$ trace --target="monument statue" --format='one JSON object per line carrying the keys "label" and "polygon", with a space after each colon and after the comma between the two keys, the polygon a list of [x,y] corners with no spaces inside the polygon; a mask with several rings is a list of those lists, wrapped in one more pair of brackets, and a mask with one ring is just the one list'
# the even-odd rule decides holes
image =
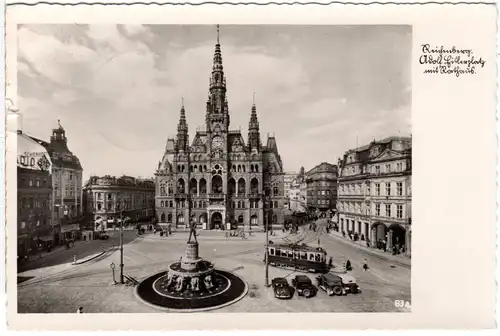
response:
{"label": "monument statue", "polygon": [[197,242],[197,238],[196,229],[197,225],[196,221],[192,220],[190,224],[190,232],[188,242],[189,243],[191,242],[191,238],[193,235],[194,239],[194,242],[198,243]]}

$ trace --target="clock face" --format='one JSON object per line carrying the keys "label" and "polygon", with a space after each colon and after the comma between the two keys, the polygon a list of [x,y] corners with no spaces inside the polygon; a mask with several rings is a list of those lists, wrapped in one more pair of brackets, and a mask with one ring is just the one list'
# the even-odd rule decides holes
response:
{"label": "clock face", "polygon": [[217,136],[212,139],[212,147],[215,149],[222,149],[223,145],[223,139],[219,136]]}

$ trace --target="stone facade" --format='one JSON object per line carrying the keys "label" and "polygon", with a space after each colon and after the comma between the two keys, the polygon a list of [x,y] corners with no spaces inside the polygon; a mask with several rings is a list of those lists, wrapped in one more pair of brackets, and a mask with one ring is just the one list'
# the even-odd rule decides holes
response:
{"label": "stone facade", "polygon": [[17,228],[18,242],[17,249],[18,257],[21,258],[37,253],[45,246],[53,244],[54,237],[53,233],[51,204],[52,202],[52,164],[49,154],[45,148],[21,131],[18,131],[17,140],[17,179],[18,186],[17,193],[18,203]]}
{"label": "stone facade", "polygon": [[228,223],[242,228],[262,227],[268,223],[273,226],[283,225],[284,191],[284,179],[283,166],[274,136],[268,136],[265,147],[261,141],[255,102],[251,108],[248,135],[246,143],[240,130],[230,130],[230,118],[226,90],[226,81],[223,70],[221,48],[217,40],[213,62],[213,69],[209,86],[209,97],[206,103],[205,130],[197,131],[190,144],[185,107],[181,108],[177,137],[168,139],[163,157],[158,164],[156,172],[156,213],[159,223],[168,224],[178,228],[186,228],[190,220],[196,220],[205,230],[226,227]]}
{"label": "stone facade", "polygon": [[153,179],[142,179],[126,176],[119,177],[107,176],[100,177],[92,176],[86,183],[84,187],[84,195],[85,217],[87,222],[91,222],[94,227],[95,231],[100,231],[115,227],[120,224],[122,219],[129,219],[130,222],[149,222],[154,216],[154,199],[155,187]]}
{"label": "stone facade", "polygon": [[411,155],[412,141],[410,137],[390,137],[380,141],[374,141],[368,145],[346,152],[343,159],[338,162],[341,167],[338,193],[339,227],[341,231],[357,233],[364,238],[369,238],[373,247],[381,240],[385,240],[389,251],[397,242],[400,247],[404,245],[406,254],[411,254],[411,183],[412,159]]}
{"label": "stone facade", "polygon": [[[293,175],[293,179],[289,182],[288,189],[288,193],[286,189],[285,190],[285,195],[288,194],[289,208],[292,212],[298,213],[307,212],[306,200],[307,190],[307,185],[305,182],[305,178],[304,167],[301,167],[301,170],[297,173]],[[305,186],[305,188],[301,189],[302,186]],[[287,185],[285,182],[285,189]]]}
{"label": "stone facade", "polygon": [[68,149],[66,133],[64,129],[58,121],[58,127],[53,130],[49,143],[36,138],[32,138],[47,149],[53,165],[52,176],[52,200],[52,224],[54,227],[54,231],[56,243],[62,244],[70,240],[75,240],[79,232],[83,214],[82,203],[82,183],[83,169],[77,156]]}
{"label": "stone facade", "polygon": [[322,214],[330,217],[332,213],[336,211],[337,191],[338,170],[337,166],[326,162],[323,162],[306,173],[307,193],[307,206],[310,211],[315,211],[319,214]]}

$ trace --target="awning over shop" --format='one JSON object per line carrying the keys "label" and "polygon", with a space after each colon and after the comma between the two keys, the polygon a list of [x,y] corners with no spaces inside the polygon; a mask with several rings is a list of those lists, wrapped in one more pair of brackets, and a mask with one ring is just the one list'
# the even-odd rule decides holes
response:
{"label": "awning over shop", "polygon": [[68,224],[70,225],[65,225],[61,227],[61,233],[69,232],[74,231],[80,230],[79,229],[79,224]]}
{"label": "awning over shop", "polygon": [[47,242],[53,241],[53,237],[51,236],[43,236],[38,238],[40,241]]}

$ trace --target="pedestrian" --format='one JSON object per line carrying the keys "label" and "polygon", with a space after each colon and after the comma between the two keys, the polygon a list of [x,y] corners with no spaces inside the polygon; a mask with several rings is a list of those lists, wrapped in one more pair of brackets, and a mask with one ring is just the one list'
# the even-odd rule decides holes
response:
{"label": "pedestrian", "polygon": [[83,312],[83,307],[79,307],[76,312],[78,314],[82,314]]}
{"label": "pedestrian", "polygon": [[346,271],[350,271],[352,270],[352,266],[350,260],[347,260],[345,265]]}
{"label": "pedestrian", "polygon": [[365,271],[369,270],[368,269],[367,259],[365,258],[363,262],[363,270]]}
{"label": "pedestrian", "polygon": [[328,265],[330,269],[331,268],[333,267],[333,260],[331,256],[329,259]]}

